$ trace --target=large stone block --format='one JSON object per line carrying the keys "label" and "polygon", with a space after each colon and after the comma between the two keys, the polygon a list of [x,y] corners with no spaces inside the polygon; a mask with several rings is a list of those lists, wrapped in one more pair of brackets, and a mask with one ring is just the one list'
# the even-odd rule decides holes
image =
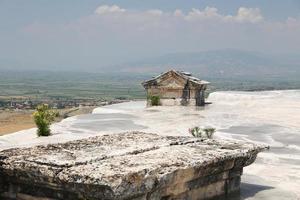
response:
{"label": "large stone block", "polygon": [[20,199],[54,199],[73,200],[77,199],[126,200],[186,199],[196,200],[201,199],[206,199],[238,191],[243,167],[254,162],[256,155],[267,147],[250,143],[229,141],[222,141],[184,137],[163,136],[138,132],[130,132],[96,137],[59,144],[7,150],[0,152],[0,192],[1,198]]}

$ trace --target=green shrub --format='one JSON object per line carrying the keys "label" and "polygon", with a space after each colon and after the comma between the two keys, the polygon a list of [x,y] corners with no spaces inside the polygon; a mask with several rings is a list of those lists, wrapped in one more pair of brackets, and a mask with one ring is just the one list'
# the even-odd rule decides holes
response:
{"label": "green shrub", "polygon": [[40,136],[47,136],[51,135],[51,133],[50,126],[53,121],[54,123],[55,117],[59,116],[58,115],[58,112],[51,110],[50,110],[48,105],[46,104],[41,104],[43,105],[39,105],[33,115],[34,121],[38,129],[37,130],[37,135]]}
{"label": "green shrub", "polygon": [[200,137],[200,138],[204,137],[203,132],[205,133],[206,137],[211,139],[216,130],[215,128],[206,128],[202,129],[197,126],[193,128],[190,128],[189,130],[190,134],[195,137]]}
{"label": "green shrub", "polygon": [[203,130],[205,133],[207,137],[208,138],[212,138],[214,133],[215,133],[216,129],[214,128],[204,128]]}
{"label": "green shrub", "polygon": [[155,95],[150,96],[148,97],[150,100],[151,106],[159,106],[160,104],[160,97]]}
{"label": "green shrub", "polygon": [[195,137],[202,137],[202,130],[200,128],[196,126],[196,127],[189,129],[189,132]]}

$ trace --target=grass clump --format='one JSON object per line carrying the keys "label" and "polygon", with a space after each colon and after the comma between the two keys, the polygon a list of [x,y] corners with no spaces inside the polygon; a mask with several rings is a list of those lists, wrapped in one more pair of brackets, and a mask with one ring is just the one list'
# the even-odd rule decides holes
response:
{"label": "grass clump", "polygon": [[150,95],[152,96],[148,96],[148,99],[150,99],[150,102],[151,106],[159,106],[160,104],[160,97],[155,95]]}
{"label": "grass clump", "polygon": [[36,110],[33,115],[34,121],[38,129],[37,130],[37,135],[40,136],[47,136],[51,135],[50,125],[54,122],[55,118],[58,116],[58,112],[51,110],[50,110],[48,105],[47,104],[44,104],[37,106]]}
{"label": "grass clump", "polygon": [[205,133],[207,138],[212,138],[214,133],[215,133],[216,129],[214,128],[204,128],[203,130]]}
{"label": "grass clump", "polygon": [[202,137],[202,131],[197,125],[196,127],[189,129],[190,134],[191,134],[195,137]]}
{"label": "grass clump", "polygon": [[201,130],[201,128],[197,126],[192,128],[191,129],[190,127],[189,132],[192,136],[197,137],[203,138],[205,133],[205,137],[209,138],[210,139],[212,138],[214,133],[215,133],[216,129],[214,128],[202,128]]}

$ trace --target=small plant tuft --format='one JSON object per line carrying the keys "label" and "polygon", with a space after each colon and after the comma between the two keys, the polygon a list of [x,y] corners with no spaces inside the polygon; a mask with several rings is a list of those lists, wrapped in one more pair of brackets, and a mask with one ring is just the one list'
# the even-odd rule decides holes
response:
{"label": "small plant tuft", "polygon": [[148,97],[150,100],[151,106],[159,106],[160,104],[160,97],[155,95],[152,95]]}
{"label": "small plant tuft", "polygon": [[202,137],[202,131],[197,125],[196,127],[189,129],[190,134],[191,134],[195,137]]}
{"label": "small plant tuft", "polygon": [[47,136],[51,135],[50,125],[54,122],[55,118],[58,116],[58,112],[51,110],[50,110],[48,105],[47,104],[44,104],[37,106],[36,111],[33,115],[34,121],[38,129],[37,130],[37,135],[40,136]]}
{"label": "small plant tuft", "polygon": [[204,128],[203,130],[205,133],[208,139],[209,137],[211,139],[212,138],[214,133],[215,133],[216,129],[214,128]]}
{"label": "small plant tuft", "polygon": [[204,133],[203,135],[204,132],[206,137],[211,139],[216,130],[215,128],[204,128],[202,129],[197,126],[192,128],[191,129],[190,127],[189,132],[192,136],[197,137],[203,138],[204,137]]}

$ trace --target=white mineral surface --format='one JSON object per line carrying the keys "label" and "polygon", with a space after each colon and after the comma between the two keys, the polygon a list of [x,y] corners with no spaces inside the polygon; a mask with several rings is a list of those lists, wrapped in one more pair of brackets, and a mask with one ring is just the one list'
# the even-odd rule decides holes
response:
{"label": "white mineral surface", "polygon": [[53,135],[49,137],[42,137],[38,138],[35,133],[35,129],[26,130],[12,134],[0,137],[0,149],[5,149],[13,147],[28,146],[39,144],[54,143],[68,141],[98,135],[110,133],[116,133],[133,130],[155,133],[165,135],[188,135],[188,129],[194,126],[211,126],[217,128],[216,138],[236,139],[240,140],[260,142],[268,144],[271,148],[269,152],[260,153],[255,163],[245,168],[242,183],[241,197],[237,197],[237,199],[261,199],[296,200],[300,199],[300,90],[284,91],[246,92],[215,92],[210,95],[208,101],[213,103],[204,108],[186,107],[152,107],[146,108],[144,101],[138,101],[112,105],[98,108],[94,110],[93,114],[83,115],[69,118],[52,126]]}

